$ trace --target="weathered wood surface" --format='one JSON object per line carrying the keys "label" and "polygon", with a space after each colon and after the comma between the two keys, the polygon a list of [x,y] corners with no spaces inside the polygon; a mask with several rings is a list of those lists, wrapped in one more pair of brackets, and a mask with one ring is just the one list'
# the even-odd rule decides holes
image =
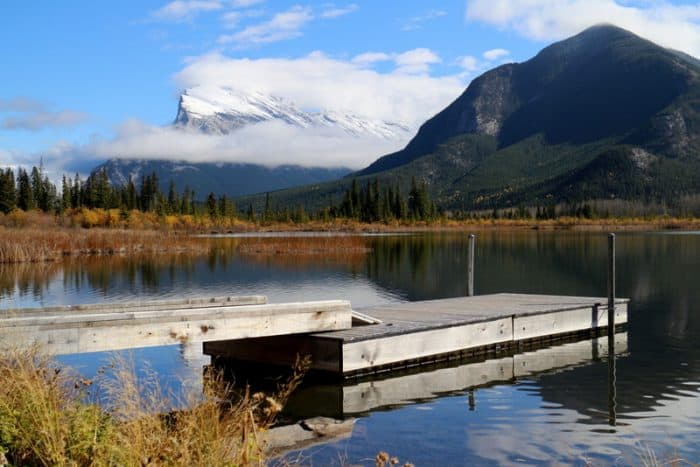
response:
{"label": "weathered wood surface", "polygon": [[351,327],[352,310],[349,302],[339,300],[277,304],[201,306],[167,309],[159,306],[155,309],[119,308],[115,311],[100,309],[82,310],[78,313],[17,313],[13,316],[0,319],[0,346],[21,346],[38,342],[46,351],[55,354],[64,354],[113,350],[174,344],[182,342],[198,342],[337,330]]}
{"label": "weathered wood surface", "polygon": [[[588,310],[588,321],[582,325],[588,328],[605,326],[607,322],[606,298],[501,293],[488,295],[402,303],[374,307],[358,310],[366,314],[379,319],[383,323],[376,326],[364,326],[331,333],[325,333],[324,337],[341,339],[346,342],[374,339],[413,332],[420,330],[438,329],[463,324],[471,324],[505,318],[521,318],[577,310]],[[617,299],[616,304],[622,320],[617,323],[626,322],[626,309],[627,299]],[[593,309],[596,305],[598,314],[594,316]],[[604,319],[596,320],[601,315]]]}
{"label": "weathered wood surface", "polygon": [[134,311],[178,310],[182,309],[265,304],[267,303],[267,297],[262,295],[244,296],[204,297],[193,297],[185,299],[155,300],[126,302],[70,305],[63,305],[39,308],[0,309],[0,319],[19,317],[61,315],[71,314],[108,312],[107,313]]}
{"label": "weathered wood surface", "polygon": [[[371,308],[362,312],[383,320],[381,324],[316,335],[325,339],[337,339],[343,342],[343,373],[351,374],[402,362],[474,348],[599,328],[607,325],[606,298],[573,297],[561,296],[517,294],[496,294],[397,304]],[[620,324],[627,321],[627,299],[618,299],[616,303],[616,322]]]}
{"label": "weathered wood surface", "polygon": [[[300,388],[289,401],[288,408],[295,416],[303,417],[311,415],[310,408],[315,415],[319,413],[319,403],[311,401],[323,401],[320,414],[330,417],[341,417],[366,413],[370,411],[434,398],[441,395],[513,380],[538,374],[562,371],[589,364],[601,356],[608,355],[608,338],[597,338],[562,344],[499,358],[453,366],[444,365],[438,368],[408,372],[388,373],[382,378],[356,382],[351,380],[333,385],[319,385]],[[623,332],[615,335],[615,351],[617,355],[627,354],[628,348],[628,335]]]}
{"label": "weathered wood surface", "polygon": [[[317,333],[285,341],[283,345],[277,345],[270,339],[217,343],[205,346],[205,353],[253,362],[289,364],[290,356],[299,353],[312,355],[312,368],[348,375],[376,371],[398,365],[412,365],[441,356],[472,349],[598,329],[607,325],[607,298],[514,294],[495,294],[478,296],[385,305],[361,310],[365,314],[380,320],[379,324],[357,326],[340,331]],[[615,309],[617,324],[627,323],[627,299],[617,299]]]}

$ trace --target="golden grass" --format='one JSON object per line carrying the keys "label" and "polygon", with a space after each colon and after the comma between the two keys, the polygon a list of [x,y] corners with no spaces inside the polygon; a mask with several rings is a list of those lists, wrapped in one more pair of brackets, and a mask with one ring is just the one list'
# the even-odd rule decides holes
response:
{"label": "golden grass", "polygon": [[[11,465],[75,465],[79,466],[186,465],[264,465],[263,447],[258,438],[260,432],[270,426],[286,399],[300,381],[309,364],[308,360],[298,361],[294,375],[275,397],[245,392],[233,399],[234,392],[217,375],[208,379],[203,394],[187,396],[187,409],[173,410],[171,401],[163,396],[155,378],[137,379],[132,368],[118,360],[112,365],[108,376],[96,382],[82,380],[57,366],[50,358],[43,356],[35,349],[10,351],[0,356],[0,435],[0,455],[4,455]],[[107,405],[101,406],[85,402],[87,390],[103,391]]]}
{"label": "golden grass", "polygon": [[265,237],[233,239],[236,243],[236,249],[241,256],[245,257],[247,261],[271,263],[282,267],[289,266],[295,268],[305,265],[332,264],[355,265],[364,264],[366,256],[371,251],[367,238],[355,235],[315,236],[302,237]]}
{"label": "golden grass", "polygon": [[52,228],[47,230],[34,228],[10,229],[0,227],[0,263],[39,262],[54,261],[73,256],[129,254],[155,254],[173,252],[204,253],[208,251],[207,242],[174,232],[153,230],[97,229]]}

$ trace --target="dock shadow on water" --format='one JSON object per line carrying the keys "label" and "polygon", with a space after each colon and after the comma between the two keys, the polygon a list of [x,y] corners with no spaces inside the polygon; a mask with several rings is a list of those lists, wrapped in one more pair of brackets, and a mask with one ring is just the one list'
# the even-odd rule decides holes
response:
{"label": "dock shadow on water", "polygon": [[[535,343],[506,351],[494,351],[476,358],[460,358],[429,365],[351,378],[311,371],[287,402],[276,426],[271,429],[267,439],[269,453],[291,460],[311,455],[308,450],[314,448],[314,459],[323,463],[333,461],[334,452],[351,442],[358,419],[358,427],[375,412],[387,412],[411,408],[420,409],[440,398],[465,398],[469,413],[481,410],[480,394],[489,389],[546,375],[555,375],[607,361],[609,364],[610,340],[602,335],[587,339],[571,338],[560,340],[553,344]],[[228,359],[218,359],[215,366],[224,371],[227,380],[240,386],[251,386],[254,390],[273,391],[279,383],[289,378],[289,371],[281,367],[260,365]],[[628,335],[625,330],[614,335],[612,351],[617,358],[629,357]],[[334,427],[325,432],[308,426],[314,423]],[[601,387],[601,399],[605,394],[605,387]]]}
{"label": "dock shadow on water", "polygon": [[[351,462],[374,458],[378,451],[387,451],[417,465],[577,464],[641,464],[649,449],[660,459],[678,458],[697,463],[700,459],[700,293],[696,283],[700,249],[700,234],[623,233],[617,237],[617,296],[631,298],[626,344],[616,344],[614,427],[611,422],[606,351],[587,343],[583,361],[556,365],[570,344],[551,346],[552,356],[538,358],[545,369],[515,376],[518,361],[529,353],[493,355],[477,362],[463,362],[335,384],[304,385],[288,403],[289,422],[323,414],[332,418],[356,418],[349,437],[302,451],[316,465],[338,463],[339,456]],[[306,254],[293,258],[272,245],[248,254],[239,249],[242,239],[207,239],[214,247],[207,254],[147,259],[99,258],[87,261],[0,268],[0,306],[11,308],[196,296],[267,295],[270,303],[330,299],[349,299],[354,308],[462,296],[467,293],[467,234],[423,234],[357,238],[362,251],[336,255]],[[478,234],[475,261],[475,294],[507,292],[589,296],[606,295],[606,235],[601,233],[515,231]],[[194,362],[202,363],[190,349],[182,355],[179,345],[135,351],[137,363],[148,359],[157,373],[174,374]],[[104,355],[86,355],[63,358],[89,374]]]}

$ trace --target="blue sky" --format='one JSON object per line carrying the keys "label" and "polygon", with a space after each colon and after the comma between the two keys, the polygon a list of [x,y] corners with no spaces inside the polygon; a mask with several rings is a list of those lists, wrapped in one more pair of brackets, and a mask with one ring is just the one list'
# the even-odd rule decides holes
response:
{"label": "blue sky", "polygon": [[[476,75],[503,62],[526,60],[544,46],[600,22],[612,22],[667,46],[700,56],[700,5],[691,1],[555,0],[365,1],[204,0],[95,2],[85,0],[37,1],[4,0],[0,6],[0,53],[4,60],[0,72],[0,165],[33,164],[41,157],[55,170],[81,168],[106,157],[138,157],[142,145],[145,157],[159,157],[160,151],[147,149],[173,139],[166,128],[176,115],[179,92],[190,86],[218,86],[255,88],[293,100],[303,106],[344,110],[372,118],[402,121],[415,127],[454,99]],[[217,151],[225,142],[219,141],[201,154],[178,153],[179,158],[196,160],[234,157]],[[382,154],[366,147],[355,165],[360,166]],[[291,151],[288,161],[295,162],[298,156]]]}

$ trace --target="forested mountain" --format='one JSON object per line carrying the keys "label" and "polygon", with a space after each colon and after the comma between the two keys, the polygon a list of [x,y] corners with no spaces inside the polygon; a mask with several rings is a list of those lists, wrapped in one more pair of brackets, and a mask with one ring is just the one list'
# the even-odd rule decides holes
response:
{"label": "forested mountain", "polygon": [[141,184],[144,177],[155,173],[159,181],[161,191],[166,192],[172,181],[180,194],[186,188],[195,193],[196,199],[203,200],[211,192],[231,197],[264,192],[313,183],[324,182],[346,176],[351,170],[346,168],[318,168],[287,165],[272,167],[255,164],[231,163],[190,163],[183,161],[141,160],[111,159],[95,168],[92,173],[106,172],[111,184],[116,187],[126,186],[131,179],[137,186]]}
{"label": "forested mountain", "polygon": [[337,182],[278,192],[274,198],[276,202],[295,204],[305,202],[308,207],[321,206],[341,196],[354,177],[360,181],[377,178],[381,184],[399,185],[405,193],[413,177],[424,183],[439,207],[465,210],[601,199],[662,200],[672,202],[682,195],[700,192],[700,66],[697,59],[676,51],[663,48],[628,31],[609,25],[599,25],[548,47],[526,62],[502,65],[477,77],[452,104],[426,122],[403,150],[382,157],[368,167]]}

